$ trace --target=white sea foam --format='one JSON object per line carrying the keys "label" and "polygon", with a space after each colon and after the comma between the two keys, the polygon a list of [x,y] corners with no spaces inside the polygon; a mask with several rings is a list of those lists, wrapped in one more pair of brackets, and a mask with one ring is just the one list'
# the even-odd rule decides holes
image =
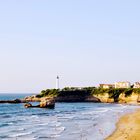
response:
{"label": "white sea foam", "polygon": [[33,133],[31,132],[25,132],[21,133],[9,135],[9,137],[19,137],[29,135]]}
{"label": "white sea foam", "polygon": [[84,115],[90,115],[97,114],[104,113],[110,110],[111,109],[104,109],[100,110],[96,110],[84,112],[81,113]]}
{"label": "white sea foam", "polygon": [[52,129],[55,130],[57,133],[58,134],[62,133],[65,129],[65,127],[59,127]]}
{"label": "white sea foam", "polygon": [[35,115],[30,116],[31,119],[39,119],[39,116]]}
{"label": "white sea foam", "polygon": [[[120,116],[129,111],[131,111],[135,109],[137,107],[125,105],[105,104],[87,104],[81,103],[77,104],[71,103],[64,104],[66,103],[59,103],[61,104],[56,104],[56,106],[55,110],[45,110],[39,109],[41,110],[30,109],[26,115],[27,110],[21,107],[21,111],[17,111],[17,116],[11,112],[8,113],[13,117],[8,118],[4,118],[1,120],[1,124],[4,123],[6,124],[9,123],[9,125],[0,127],[0,136],[3,137],[6,135],[11,136],[11,140],[14,139],[18,138],[21,140],[25,140],[29,139],[32,140],[33,138],[38,140],[40,138],[50,140],[50,139],[61,140],[76,140],[80,139],[85,140],[94,140],[101,140],[108,136],[115,128],[115,124],[119,118]],[[10,111],[14,108],[12,106],[8,106],[8,110]],[[20,112],[22,112],[22,117],[20,113]],[[9,109],[9,107],[11,107],[11,109]]]}

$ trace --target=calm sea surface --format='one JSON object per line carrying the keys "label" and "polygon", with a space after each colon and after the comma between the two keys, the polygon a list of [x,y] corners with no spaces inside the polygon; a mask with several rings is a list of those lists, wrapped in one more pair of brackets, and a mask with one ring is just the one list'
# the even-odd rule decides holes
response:
{"label": "calm sea surface", "polygon": [[[102,140],[109,135],[110,135],[115,128],[115,124],[119,117],[125,113],[133,111],[139,107],[134,106],[115,104],[88,103],[56,103],[56,106],[54,110],[34,108],[25,109],[23,104],[0,104],[0,140]],[[27,96],[27,94],[0,94],[0,100],[7,99],[13,99]]]}

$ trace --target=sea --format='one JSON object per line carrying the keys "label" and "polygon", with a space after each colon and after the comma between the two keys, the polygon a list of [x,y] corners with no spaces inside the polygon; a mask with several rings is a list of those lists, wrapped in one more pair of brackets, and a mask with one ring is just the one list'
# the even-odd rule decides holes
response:
{"label": "sea", "polygon": [[[114,104],[94,103],[56,103],[55,109],[28,108],[24,108],[24,104],[0,104],[0,140],[103,140],[107,137],[114,131],[116,127],[115,125],[118,120],[122,115],[135,111],[135,110],[140,107],[131,105]],[[0,94],[0,100],[7,100],[26,97],[28,94]]]}

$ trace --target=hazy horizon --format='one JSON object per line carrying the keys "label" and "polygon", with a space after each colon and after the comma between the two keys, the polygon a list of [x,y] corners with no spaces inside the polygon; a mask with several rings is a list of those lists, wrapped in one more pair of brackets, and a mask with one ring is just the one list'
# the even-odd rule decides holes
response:
{"label": "hazy horizon", "polygon": [[138,76],[140,69],[139,63],[140,57],[139,53],[140,51],[140,14],[139,16],[140,11],[139,4],[140,6],[140,1],[136,0],[132,1],[128,0],[120,1],[122,0],[114,1],[109,0],[105,1],[101,0],[100,1],[90,0],[85,1],[81,0],[73,0],[69,1],[61,0],[57,1],[39,0],[41,1],[33,0],[25,0],[23,1],[11,0],[0,1],[0,19],[1,17],[0,27],[0,93],[35,93],[39,92],[43,89],[51,88],[55,88],[56,75],[60,75],[60,88],[71,86],[73,87],[96,86],[101,83],[113,83],[117,81],[129,81],[132,83],[140,80],[140,76]]}

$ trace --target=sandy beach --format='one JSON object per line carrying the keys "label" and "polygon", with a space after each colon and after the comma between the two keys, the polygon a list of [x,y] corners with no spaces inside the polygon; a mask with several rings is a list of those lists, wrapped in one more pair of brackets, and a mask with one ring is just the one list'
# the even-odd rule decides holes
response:
{"label": "sandy beach", "polygon": [[138,110],[133,113],[125,115],[124,116],[120,118],[119,122],[117,123],[117,127],[114,133],[105,140],[140,140],[140,109]]}

